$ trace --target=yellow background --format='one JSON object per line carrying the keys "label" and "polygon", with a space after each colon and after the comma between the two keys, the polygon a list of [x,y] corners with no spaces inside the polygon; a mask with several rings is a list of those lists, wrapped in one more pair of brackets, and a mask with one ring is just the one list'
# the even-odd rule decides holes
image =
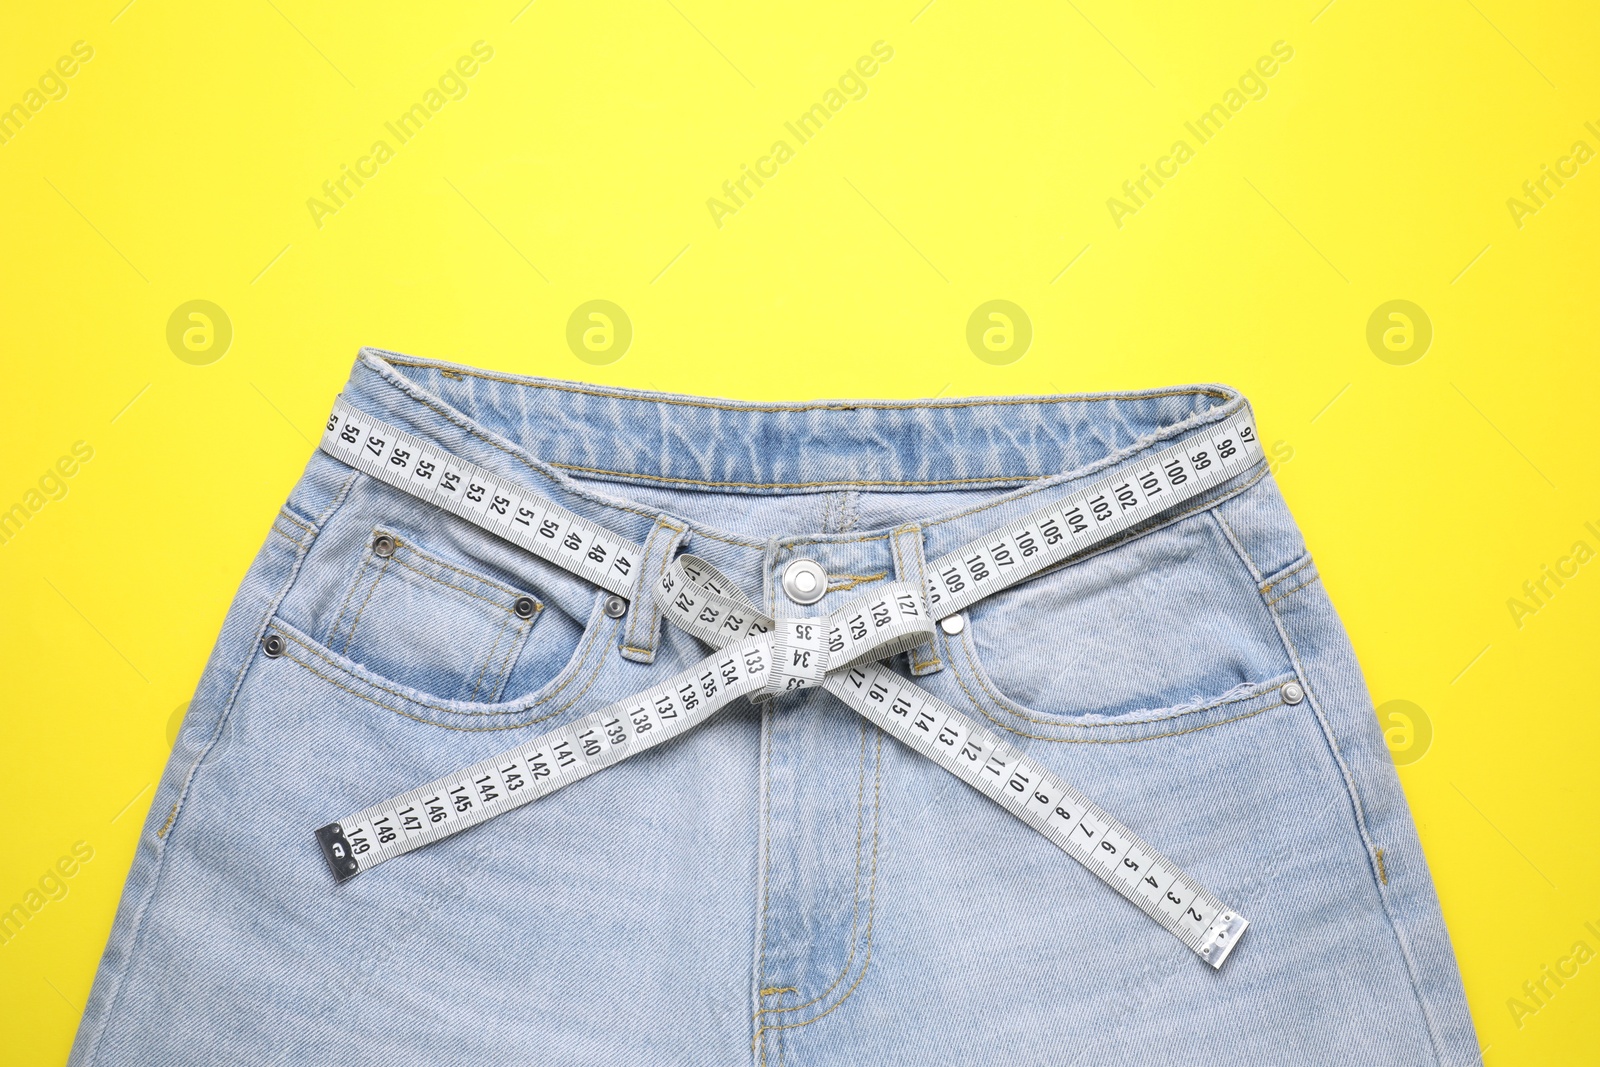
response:
{"label": "yellow background", "polygon": [[[78,440],[95,453],[0,551],[0,668],[7,694],[0,758],[0,909],[18,901],[79,840],[95,855],[0,953],[0,1030],[7,1063],[60,1063],[69,1049],[179,707],[189,699],[231,597],[363,343],[518,372],[746,398],[901,397],[1121,389],[1203,380],[1233,383],[1251,396],[1284,489],[1354,640],[1376,702],[1413,701],[1432,728],[1431,748],[1400,771],[1434,872],[1489,1065],[1597,1063],[1600,962],[1590,962],[1535,1013],[1515,1021],[1506,1001],[1600,925],[1597,672],[1600,564],[1586,564],[1518,626],[1506,603],[1581,540],[1600,550],[1600,482],[1593,457],[1600,162],[1588,163],[1519,227],[1506,202],[1600,125],[1600,17],[1591,5],[1470,0],[1124,5],[1099,0],[1006,6],[950,0],[776,6],[687,1],[314,4],[304,0],[9,5],[0,34],[0,107],[19,100],[80,39],[95,53],[0,151],[1,510],[19,502]],[[567,348],[568,315],[597,297],[625,308],[635,336],[621,360],[595,367]],[[991,298],[1024,308],[1035,336],[1021,360],[992,366],[967,347],[967,316]],[[168,316],[192,299],[214,301],[232,322],[232,347],[208,366],[181,361],[167,343]],[[1435,337],[1420,361],[1391,366],[1367,346],[1367,318],[1392,298],[1424,308]],[[1204,146],[1184,129],[1280,40],[1294,57]],[[895,53],[808,144],[784,130],[880,39]],[[384,130],[480,39],[494,54],[407,144]],[[796,154],[719,228],[705,202],[782,137]],[[1106,203],[1182,137],[1196,154],[1119,228]],[[305,202],[382,138],[395,154],[319,228]]]}

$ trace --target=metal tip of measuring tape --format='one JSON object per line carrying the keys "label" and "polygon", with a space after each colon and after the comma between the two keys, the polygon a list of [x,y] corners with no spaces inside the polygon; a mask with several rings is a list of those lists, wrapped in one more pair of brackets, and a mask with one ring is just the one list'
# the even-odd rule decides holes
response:
{"label": "metal tip of measuring tape", "polygon": [[316,837],[326,862],[336,881],[341,883],[355,876],[360,870],[359,864],[352,854],[349,844],[345,837],[342,827],[337,823],[331,823],[315,831]]}
{"label": "metal tip of measuring tape", "polygon": [[1207,932],[1198,951],[1201,958],[1215,969],[1219,970],[1250,923],[1237,913],[1223,912],[1216,920]]}

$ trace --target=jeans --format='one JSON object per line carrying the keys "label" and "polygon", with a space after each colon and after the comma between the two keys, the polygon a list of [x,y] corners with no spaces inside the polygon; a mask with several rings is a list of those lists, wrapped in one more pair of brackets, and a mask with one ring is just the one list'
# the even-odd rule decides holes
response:
{"label": "jeans", "polygon": [[[1475,1064],[1476,1039],[1427,866],[1353,652],[1264,462],[1124,535],[981,601],[890,665],[1075,785],[1252,921],[1224,968],[1214,970],[1077,863],[989,800],[815,688],[737,704],[685,734],[527,806],[335,885],[312,833],[329,820],[545,733],[699,661],[708,650],[638,597],[618,616],[613,597],[573,574],[318,452],[275,520],[231,608],[188,713],[184,735],[160,782],[73,1052],[72,1064],[302,1063],[831,1064]],[[878,582],[919,579],[926,562],[1245,408],[1226,386],[1061,397],[746,404],[519,377],[364,350],[341,397],[365,412],[521,484],[638,544],[695,553],[777,618],[821,613]],[[799,557],[819,563],[828,593],[804,608],[783,591],[784,569]]]}

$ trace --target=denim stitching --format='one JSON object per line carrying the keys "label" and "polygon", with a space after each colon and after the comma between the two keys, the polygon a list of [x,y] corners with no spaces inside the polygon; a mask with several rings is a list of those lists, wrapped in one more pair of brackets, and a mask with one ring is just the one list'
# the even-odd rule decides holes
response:
{"label": "denim stitching", "polygon": [[[1360,791],[1338,744],[1336,736],[1320,706],[1320,701],[1307,680],[1296,644],[1289,634],[1281,613],[1268,607],[1269,611],[1297,676],[1301,679],[1306,698],[1317,719],[1330,753],[1344,782],[1347,796],[1351,804],[1358,838],[1368,856],[1372,856],[1376,847],[1368,827]],[[1444,1063],[1440,1035],[1432,1013],[1420,986],[1417,967],[1406,936],[1391,904],[1385,879],[1378,878],[1375,888],[1396,939],[1396,943],[1405,965],[1421,1015],[1426,1026],[1436,1063]],[[1217,512],[1212,513],[1237,553],[1251,571],[1260,574],[1242,543]],[[1375,866],[1369,864],[1369,872],[1376,878]]]}
{"label": "denim stitching", "polygon": [[[129,967],[133,965],[143,934],[143,920],[160,887],[165,868],[166,849],[158,847],[148,890],[133,916],[127,953],[117,973],[94,1031],[85,1046],[85,1063],[91,1066],[97,1059],[101,1040],[114,1017]],[[211,737],[192,764],[179,787],[175,805],[180,811],[196,772],[210,751],[231,713],[249,666],[255,661],[255,650],[270,624],[278,606],[295,581],[309,549],[298,551],[286,578],[269,601],[257,628],[255,637],[243,659]],[[351,472],[335,493],[326,511],[315,520],[319,531],[345,501],[357,478],[357,472]],[[177,816],[174,812],[169,817],[168,829]]]}
{"label": "denim stitching", "polygon": [[1308,580],[1280,594],[1267,602],[1268,606],[1274,605],[1285,599],[1293,594],[1314,584],[1320,580],[1320,575],[1316,574],[1311,576]]}
{"label": "denim stitching", "polygon": [[858,765],[858,810],[855,869],[855,882],[853,890],[853,914],[849,937],[850,949],[844,966],[839,974],[822,993],[801,1004],[758,1009],[757,1018],[767,1013],[792,1012],[808,1007],[826,998],[844,979],[850,972],[857,949],[857,936],[860,908],[860,876],[861,872],[865,791],[866,754],[868,737],[868,723],[862,718],[860,750]]}
{"label": "denim stitching", "polygon": [[598,636],[607,629],[601,624],[588,634],[577,661],[563,668],[563,674],[556,676],[561,682],[554,689],[527,704],[500,711],[461,711],[415,698],[370,680],[353,675],[341,665],[327,658],[313,645],[283,630],[282,626],[275,628],[279,633],[354,682],[394,697],[404,703],[422,707],[448,715],[465,716],[497,717],[511,715],[530,710],[554,698],[573,681],[586,663]]}
{"label": "denim stitching", "polygon": [[[760,1026],[755,1039],[760,1041],[764,1032],[771,1030],[787,1030],[809,1025],[830,1014],[849,999],[864,979],[870,966],[873,945],[872,938],[875,920],[875,902],[880,834],[879,822],[875,817],[872,862],[872,870],[869,899],[873,906],[869,908],[865,945],[866,951],[862,967],[854,982],[836,1002],[823,1011],[808,1019],[796,1022]],[[878,763],[875,775],[875,789],[874,812],[878,810],[881,799],[881,759],[882,731],[877,732]]]}
{"label": "denim stitching", "polygon": [[[1207,396],[1225,400],[1233,398],[1229,393],[1200,387],[1114,394],[1061,395],[1037,397],[990,397],[962,399],[915,401],[887,404],[868,401],[802,402],[773,405],[726,401],[720,402],[707,398],[653,395],[641,396],[631,393],[560,384],[551,380],[537,381],[523,377],[500,375],[471,368],[448,365],[453,373],[516,385],[523,388],[542,389],[615,399],[735,411],[770,413],[834,410],[848,411],[860,409],[912,411],[948,408],[1048,403],[1085,403],[1108,400],[1144,400],[1186,395]],[[447,365],[437,361],[389,357],[398,355],[384,352],[383,361],[391,366],[407,366],[444,373]]]}

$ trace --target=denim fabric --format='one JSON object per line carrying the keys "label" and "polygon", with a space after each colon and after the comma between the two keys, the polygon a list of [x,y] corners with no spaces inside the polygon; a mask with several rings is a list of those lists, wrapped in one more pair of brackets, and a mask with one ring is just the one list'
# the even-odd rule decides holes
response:
{"label": "denim fabric", "polygon": [[[73,1064],[995,1064],[1473,1064],[1478,1048],[1429,873],[1350,646],[1264,463],[1101,548],[974,605],[961,632],[912,651],[919,683],[1074,783],[1253,923],[1219,973],[1047,841],[941,769],[878,732],[820,688],[727,709],[698,729],[536,803],[334,886],[311,833],[328,820],[525,741],[698,661],[707,650],[673,627],[609,616],[596,587],[317,452],[272,527],[235,600],[184,726],[213,743],[176,751],[159,785],[73,1053]],[[853,589],[899,577],[1157,447],[1201,433],[1245,404],[1220,385],[1099,396],[750,404],[516,378],[367,350],[342,395],[357,408],[531,488],[641,545],[666,528],[777,616],[825,614]],[[798,556],[822,563],[833,591],[810,609],[788,602],[777,580]],[[286,638],[281,657],[261,651],[268,629]]]}

